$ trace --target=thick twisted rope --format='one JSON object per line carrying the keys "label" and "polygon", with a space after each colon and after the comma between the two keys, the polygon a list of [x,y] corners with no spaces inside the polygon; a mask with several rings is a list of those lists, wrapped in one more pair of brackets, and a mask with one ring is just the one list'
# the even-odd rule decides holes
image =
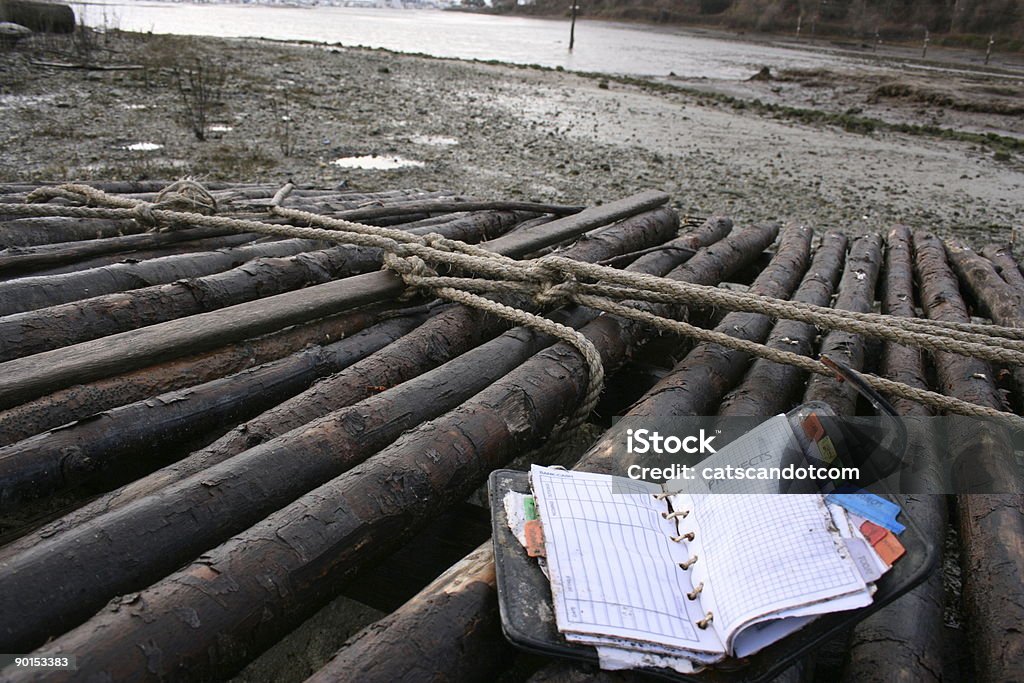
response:
{"label": "thick twisted rope", "polygon": [[[570,344],[580,352],[588,368],[588,386],[578,410],[563,425],[558,434],[566,435],[586,419],[600,395],[604,373],[599,351],[582,333],[541,316],[499,303],[482,295],[497,292],[518,292],[532,297],[540,305],[576,303],[701,341],[716,344],[821,375],[835,376],[821,361],[654,314],[638,306],[638,302],[715,307],[800,321],[825,329],[836,329],[937,352],[965,355],[999,363],[1024,365],[1024,330],[999,326],[947,322],[841,310],[684,282],[577,261],[555,255],[520,261],[433,233],[421,236],[390,228],[365,225],[280,206],[291,190],[290,183],[275,195],[270,208],[271,214],[308,226],[276,225],[245,219],[206,214],[215,210],[191,182],[169,187],[154,203],[115,197],[82,184],[40,188],[28,195],[27,202],[42,202],[57,197],[94,206],[58,206],[37,204],[0,204],[0,212],[18,215],[129,218],[155,226],[188,224],[378,248],[384,252],[385,267],[397,273],[410,288],[427,290],[439,297],[477,308],[518,324],[532,327]],[[1024,427],[1023,417],[865,373],[861,377],[876,390],[922,403],[946,412],[993,419],[1019,428]],[[440,275],[438,270],[462,272],[473,276]],[[189,194],[184,201],[176,195]]]}

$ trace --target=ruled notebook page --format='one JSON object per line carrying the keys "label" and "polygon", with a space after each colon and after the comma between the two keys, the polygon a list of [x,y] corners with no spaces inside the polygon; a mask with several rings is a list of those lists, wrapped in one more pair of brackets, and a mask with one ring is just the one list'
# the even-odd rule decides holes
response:
{"label": "ruled notebook page", "polygon": [[533,466],[531,471],[533,488],[543,528],[555,611],[560,630],[568,634],[601,635],[705,653],[723,653],[723,645],[711,628],[701,630],[694,623],[704,616],[698,601],[688,601],[685,596],[692,588],[688,572],[681,570],[677,564],[687,559],[685,546],[670,540],[676,526],[662,517],[667,504],[654,498],[660,487],[619,477],[613,491],[612,477]]}

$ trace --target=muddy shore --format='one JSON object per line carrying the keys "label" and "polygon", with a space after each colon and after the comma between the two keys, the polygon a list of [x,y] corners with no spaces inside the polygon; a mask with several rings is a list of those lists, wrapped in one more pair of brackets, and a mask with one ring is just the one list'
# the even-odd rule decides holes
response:
{"label": "muddy shore", "polygon": [[[772,72],[748,82],[671,79],[647,82],[528,68],[400,55],[380,50],[111,32],[93,37],[92,46],[76,46],[72,39],[38,38],[0,54],[0,181],[196,177],[239,180],[284,181],[372,190],[393,187],[448,188],[471,196],[595,203],[651,186],[669,191],[682,211],[699,215],[722,212],[744,221],[775,219],[858,232],[901,222],[979,241],[1008,237],[1024,220],[1024,77],[1019,74],[883,65],[858,71]],[[198,63],[226,78],[222,92],[210,109],[206,141],[198,141],[184,120],[177,75]],[[377,156],[371,165],[395,157],[415,163],[392,169],[344,168],[335,159]],[[99,70],[66,67],[81,63],[131,69]]]}

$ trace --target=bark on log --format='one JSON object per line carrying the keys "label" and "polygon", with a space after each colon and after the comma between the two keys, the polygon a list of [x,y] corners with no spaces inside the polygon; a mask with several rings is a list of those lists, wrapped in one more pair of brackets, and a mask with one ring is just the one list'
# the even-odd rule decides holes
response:
{"label": "bark on log", "polygon": [[[1020,494],[979,494],[958,495],[958,521],[961,538],[965,612],[969,623],[975,669],[979,680],[1012,680],[1018,676],[1020,662],[1024,660],[1024,638],[1019,627],[1024,621],[1024,600],[1019,577],[1024,574],[1024,508]],[[947,432],[948,447],[962,465],[954,473],[961,481],[987,491],[1000,490],[1004,482],[1019,481],[1019,475],[1005,457],[1011,450],[1004,431],[974,429],[969,435],[949,428]],[[914,234],[915,270],[920,288],[922,305],[930,318],[955,322],[968,322],[970,318],[959,291],[959,285],[948,265],[943,243],[931,234],[919,231]],[[1004,409],[987,363],[971,358],[945,353],[933,353],[936,371],[943,393],[993,408]],[[1004,457],[978,457],[992,452]]]}
{"label": "bark on log", "polygon": [[[95,297],[0,318],[0,362],[121,332],[217,309],[381,268],[383,251],[375,248],[348,246],[340,246],[281,258],[258,258],[226,271],[202,277]],[[424,229],[451,238],[473,243],[508,231],[529,214],[492,212]]]}
{"label": "bark on log", "polygon": [[[507,324],[475,310],[459,306],[446,310],[387,348],[333,376],[253,419],[238,426],[213,443],[184,459],[90,502],[40,531],[39,537],[48,538],[205,469],[247,449],[252,448],[334,411],[356,403],[429,370],[465,352],[506,328]],[[604,251],[594,251],[592,241],[578,251],[572,248],[563,253],[566,258],[596,257],[664,240],[676,231],[679,219],[671,209],[658,209],[606,228],[600,244]],[[27,537],[22,541],[0,551],[0,557],[19,551],[33,539]],[[686,257],[673,251],[674,261],[657,262],[661,269],[648,272],[660,273]],[[716,238],[729,231],[725,224],[716,223],[707,233]]]}
{"label": "bark on log", "polygon": [[[76,262],[92,257],[108,254],[130,252],[214,237],[234,236],[234,233],[222,229],[206,228],[194,228],[167,232],[153,232],[101,239],[85,240],[68,243],[49,244],[32,247],[11,247],[0,251],[0,273],[24,272]],[[256,239],[259,235],[251,234],[250,239]]]}
{"label": "bark on log", "polygon": [[1002,278],[1017,294],[1024,294],[1024,276],[1021,272],[1019,265],[1013,253],[1013,248],[1011,244],[991,244],[982,249],[982,255],[991,261]]}
{"label": "bark on log", "polygon": [[346,680],[375,681],[411,681],[425,674],[451,681],[486,680],[498,673],[512,653],[512,648],[502,635],[500,619],[496,605],[497,593],[492,546],[488,541],[440,576],[400,608],[354,635],[322,669],[307,679],[306,683],[329,683]]}
{"label": "bark on log", "polygon": [[[789,410],[792,406],[792,398],[802,384],[806,374],[798,368],[758,358],[745,376],[740,386],[723,399],[719,412],[722,416],[774,415]],[[831,232],[824,235],[809,269],[791,300],[821,306],[829,305],[844,264],[847,240],[843,234]],[[811,324],[790,320],[780,320],[774,327],[765,345],[774,349],[810,356],[814,351],[818,330]]]}
{"label": "bark on log", "polygon": [[[152,631],[153,645],[173,655],[144,675],[160,676],[167,672],[198,678],[211,678],[237,667],[243,659],[304,617],[358,565],[384,555],[439,507],[467,495],[494,466],[536,443],[582,398],[587,375],[581,355],[564,343],[541,353],[438,421],[422,425],[362,466],[335,479],[203,557],[203,569],[187,568],[145,591],[149,596],[119,611],[121,620],[140,607],[162,613],[164,596],[178,609],[195,610],[187,640],[174,633],[182,621],[130,625]],[[138,637],[152,637],[118,628],[116,633],[89,621],[52,646],[79,648],[75,640],[88,632],[104,641],[103,650],[91,651],[88,666],[115,674],[143,671],[130,644],[115,658],[106,657]],[[764,248],[749,230],[732,241],[754,245],[757,249],[726,249],[692,259],[701,261],[694,275],[729,272]],[[594,340],[608,366],[616,365],[631,347],[629,335],[616,337],[609,325],[589,323],[583,331]],[[237,543],[251,544],[247,559],[264,567],[259,571],[273,583],[282,578],[289,587],[287,600],[281,592],[263,590],[270,584],[252,581],[251,566],[234,579],[236,569],[227,565],[244,559],[236,551]],[[174,594],[194,577],[202,581],[216,574],[234,585],[229,595],[216,588],[208,595],[218,604],[207,604],[191,588],[189,602]],[[257,633],[251,633],[247,614],[258,603],[266,618]],[[330,528],[320,528],[326,520],[316,506],[332,499]],[[210,608],[220,614],[218,627],[208,617]],[[208,641],[205,630],[216,628],[220,635]],[[119,618],[106,611],[95,619]],[[305,547],[296,555],[291,540]],[[276,528],[286,518],[289,532]],[[233,460],[271,447],[267,444]],[[215,641],[233,644],[221,651]],[[327,458],[313,459],[323,467]],[[1,596],[15,593],[3,589]],[[632,324],[618,329],[633,330]]]}
{"label": "bark on log", "polygon": [[328,343],[359,331],[379,317],[376,310],[348,313],[284,330],[203,353],[113,376],[87,384],[76,385],[4,411],[0,411],[0,447],[98,412],[170,391],[198,384],[286,356],[310,344]]}
{"label": "bark on log", "polygon": [[311,240],[290,239],[207,252],[176,255],[134,263],[123,263],[56,276],[21,278],[0,283],[0,315],[7,315],[104,294],[171,282],[182,278],[197,277],[227,270],[259,257],[281,257],[324,248],[324,243]]}
{"label": "bark on log", "polygon": [[[878,234],[868,234],[857,239],[852,243],[834,306],[837,309],[864,312],[870,312],[873,308],[875,288],[882,262],[882,240]],[[838,415],[855,415],[858,393],[852,386],[830,377],[815,375],[810,380],[804,395],[804,402],[820,401],[829,404]],[[819,356],[828,356],[856,370],[864,368],[865,352],[865,341],[862,336],[839,330],[833,330],[827,334],[822,343]]]}
{"label": "bark on log", "polygon": [[314,346],[287,357],[230,376],[94,414],[86,419],[27,439],[0,449],[0,511],[30,499],[48,495],[79,482],[82,478],[134,454],[145,458],[218,428],[253,416],[304,390],[316,379],[338,371],[376,352],[422,323],[428,315],[425,309],[382,322],[343,340],[324,346]]}
{"label": "bark on log", "polygon": [[0,222],[0,248],[25,247],[93,239],[110,238],[125,235],[144,233],[149,229],[133,220],[67,218],[20,218]]}
{"label": "bark on log", "polygon": [[[0,388],[0,408],[6,408],[78,382],[90,381],[117,371],[122,372],[183,355],[186,349],[194,352],[226,344],[240,339],[396,296],[404,291],[404,282],[388,271],[357,276],[177,320],[15,360],[0,363],[0,372],[7,380]],[[581,212],[529,230],[519,231],[491,241],[488,246],[491,250],[513,257],[660,206],[669,198],[664,193],[648,191]]]}
{"label": "bark on log", "polygon": [[346,220],[355,221],[422,213],[429,214],[448,213],[458,211],[523,211],[537,213],[551,213],[562,216],[580,213],[587,207],[546,204],[534,202],[506,201],[433,201],[407,202],[390,206],[357,208],[336,213],[336,217]]}
{"label": "bark on log", "polygon": [[[943,681],[943,622],[944,596],[942,571],[938,570],[924,583],[894,603],[869,616],[855,627],[849,642],[849,662],[843,672],[843,680],[852,683],[861,681],[896,682]],[[937,493],[942,490],[939,475],[933,466],[935,455],[928,453],[932,434],[922,429],[908,439],[908,452],[918,466],[915,471],[903,473],[901,490],[921,490],[922,494],[898,495],[894,499],[915,522],[926,537],[941,547],[945,541],[946,523],[946,497]],[[885,283],[882,301],[884,313],[904,317],[915,317],[912,241],[909,227],[897,226],[888,232],[886,240]],[[883,367],[884,376],[927,390],[924,357],[922,350],[887,343]],[[899,398],[892,403],[901,415],[914,418],[927,418],[932,413],[925,405]],[[912,429],[917,422],[911,419],[907,426]]]}

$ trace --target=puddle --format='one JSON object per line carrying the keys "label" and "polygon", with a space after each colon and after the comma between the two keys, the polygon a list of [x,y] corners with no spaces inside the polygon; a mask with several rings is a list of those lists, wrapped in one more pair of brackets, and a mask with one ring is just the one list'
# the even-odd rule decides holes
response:
{"label": "puddle", "polygon": [[155,151],[163,148],[164,146],[160,144],[149,142],[136,142],[124,146],[123,149],[131,151]]}
{"label": "puddle", "polygon": [[144,110],[148,108],[148,105],[142,104],[135,104],[127,103],[122,105],[124,109],[131,110]]}
{"label": "puddle", "polygon": [[336,159],[331,163],[342,168],[357,169],[380,170],[389,170],[407,167],[420,167],[425,166],[423,162],[415,160],[406,159],[396,156],[366,156],[347,157]]}
{"label": "puddle", "polygon": [[414,135],[410,137],[410,141],[417,144],[432,146],[450,146],[459,144],[458,139],[452,137],[444,136],[418,135]]}
{"label": "puddle", "polygon": [[216,124],[209,126],[208,130],[212,132],[229,132],[233,130],[232,126],[221,124]]}

